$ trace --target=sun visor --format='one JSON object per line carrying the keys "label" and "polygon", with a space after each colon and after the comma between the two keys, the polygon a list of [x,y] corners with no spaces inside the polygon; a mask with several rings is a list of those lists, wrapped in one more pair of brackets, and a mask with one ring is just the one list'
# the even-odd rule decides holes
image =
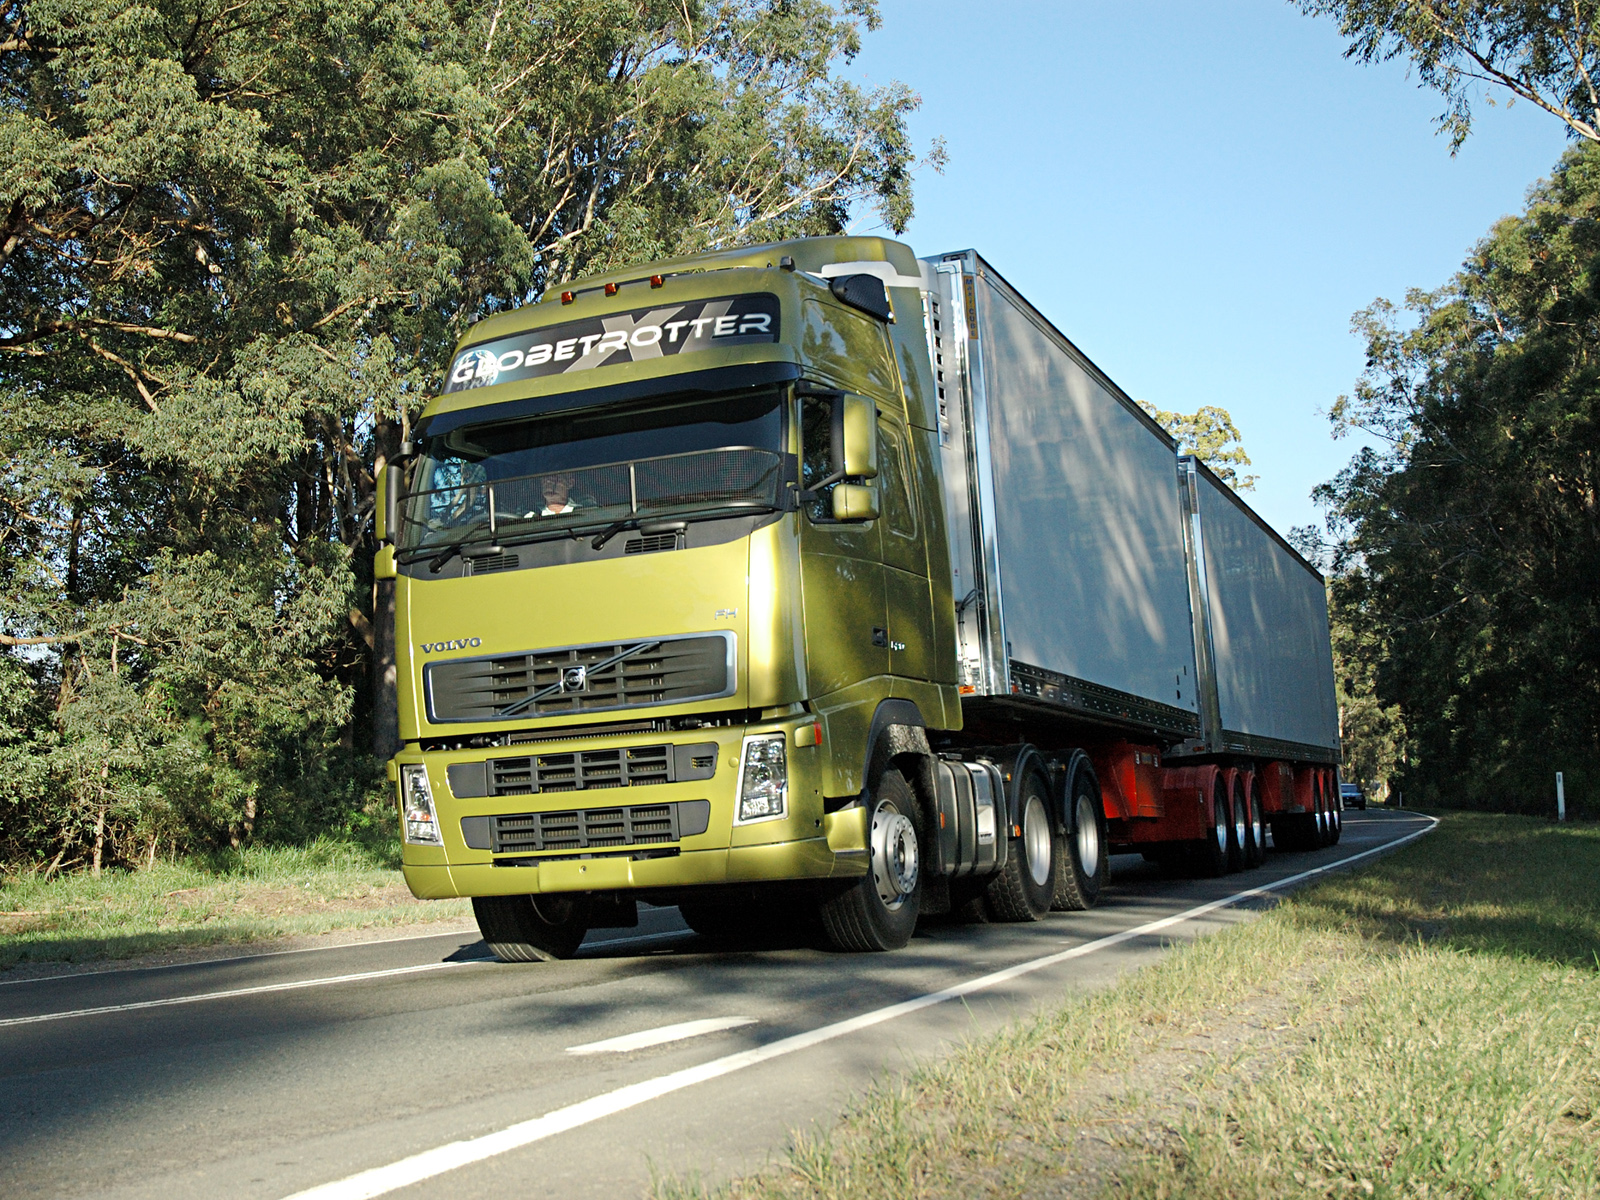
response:
{"label": "sun visor", "polygon": [[415,439],[437,436],[465,426],[514,420],[555,412],[607,406],[655,396],[681,396],[686,399],[741,391],[793,381],[801,376],[799,365],[783,361],[768,361],[715,368],[511,400],[500,403],[457,409],[424,417],[417,426]]}

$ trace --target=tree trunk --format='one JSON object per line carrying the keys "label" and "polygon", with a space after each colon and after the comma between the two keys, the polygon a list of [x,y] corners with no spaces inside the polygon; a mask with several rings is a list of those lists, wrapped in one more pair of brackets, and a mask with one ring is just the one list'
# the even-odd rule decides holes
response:
{"label": "tree trunk", "polygon": [[103,803],[98,810],[95,826],[92,856],[92,875],[98,877],[101,873],[104,842],[104,835],[106,815],[106,807]]}
{"label": "tree trunk", "polygon": [[[376,580],[374,584],[372,621],[373,633],[370,680],[372,711],[372,753],[387,760],[399,747],[397,677],[395,634],[395,585],[393,580]],[[374,483],[398,453],[404,432],[393,420],[378,421],[375,431]]]}
{"label": "tree trunk", "polygon": [[395,644],[395,588],[393,580],[378,580],[374,588],[374,643],[371,680],[373,753],[387,760],[399,747],[396,649]]}

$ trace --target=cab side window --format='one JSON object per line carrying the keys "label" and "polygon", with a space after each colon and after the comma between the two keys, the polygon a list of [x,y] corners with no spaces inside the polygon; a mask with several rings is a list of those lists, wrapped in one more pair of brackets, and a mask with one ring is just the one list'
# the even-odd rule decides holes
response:
{"label": "cab side window", "polygon": [[[833,473],[833,440],[832,403],[825,397],[803,397],[801,413],[801,487],[808,492],[813,490],[816,483]],[[832,516],[832,491],[834,485],[830,484],[821,489],[805,508],[812,521],[826,521]]]}
{"label": "cab side window", "polygon": [[916,535],[916,519],[909,492],[904,440],[898,429],[887,421],[880,421],[878,426],[880,486],[883,515],[891,532],[913,539]]}

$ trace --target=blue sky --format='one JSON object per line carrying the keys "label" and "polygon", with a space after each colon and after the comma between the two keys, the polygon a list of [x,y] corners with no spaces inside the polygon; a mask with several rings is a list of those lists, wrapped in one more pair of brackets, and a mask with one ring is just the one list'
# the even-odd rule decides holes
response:
{"label": "blue sky", "polygon": [[911,125],[920,148],[941,135],[951,155],[943,176],[924,170],[917,179],[917,216],[904,237],[921,255],[974,246],[1131,395],[1170,410],[1217,404],[1232,412],[1260,479],[1249,500],[1279,530],[1320,520],[1308,493],[1347,463],[1355,444],[1332,440],[1324,413],[1362,370],[1362,344],[1349,332],[1349,317],[1374,299],[1443,284],[1496,219],[1520,210],[1528,186],[1551,169],[1567,143],[1558,122],[1527,105],[1479,107],[1477,128],[1454,159],[1432,123],[1443,102],[1408,79],[1402,63],[1367,68],[1347,61],[1333,23],[1308,19],[1282,0],[1064,0],[1042,3],[882,0],[883,28],[869,36],[850,74],[868,83],[903,80],[923,97]]}

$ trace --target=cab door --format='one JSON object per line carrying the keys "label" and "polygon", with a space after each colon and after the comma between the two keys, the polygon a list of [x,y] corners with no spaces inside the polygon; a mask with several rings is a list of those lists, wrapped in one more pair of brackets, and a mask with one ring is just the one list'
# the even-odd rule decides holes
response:
{"label": "cab door", "polygon": [[[881,519],[863,523],[836,523],[831,518],[831,488],[825,488],[804,509],[801,521],[801,558],[807,673],[811,695],[820,697],[876,676],[886,675],[890,669],[890,636],[886,611]],[[806,397],[801,400],[801,463],[803,488],[829,475],[832,466],[831,409],[827,399]]]}
{"label": "cab door", "polygon": [[936,657],[925,536],[918,519],[919,508],[905,427],[895,417],[879,415],[879,474],[881,545],[883,558],[890,672],[897,676],[926,680],[934,679]]}

